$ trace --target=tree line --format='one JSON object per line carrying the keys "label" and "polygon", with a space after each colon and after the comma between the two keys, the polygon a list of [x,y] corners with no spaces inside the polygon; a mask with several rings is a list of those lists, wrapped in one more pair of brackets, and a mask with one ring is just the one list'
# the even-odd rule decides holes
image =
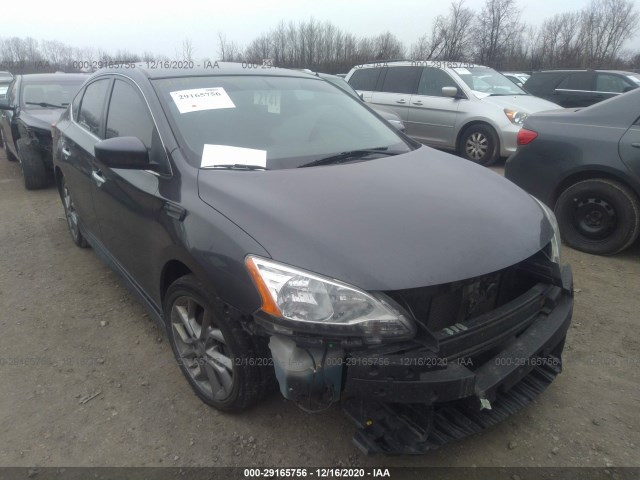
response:
{"label": "tree line", "polygon": [[149,52],[136,53],[124,50],[114,52],[93,48],[73,48],[61,42],[17,37],[0,39],[0,69],[7,69],[17,73],[29,73],[33,71],[66,71],[91,70],[104,64],[177,60],[192,62],[217,60],[261,64],[268,58],[273,65],[289,68],[305,68],[332,73],[346,72],[354,65],[366,62],[398,59],[462,61],[487,65],[500,70],[532,70],[560,68],[640,69],[640,50],[625,50],[623,46],[639,32],[640,14],[633,0],[594,0],[582,9],[558,14],[548,18],[539,26],[528,25],[522,18],[522,11],[517,0],[486,0],[480,11],[467,7],[464,0],[453,0],[447,14],[435,18],[430,29],[408,47],[389,31],[372,36],[357,36],[341,29],[327,21],[322,22],[313,18],[300,22],[280,22],[275,28],[258,36],[245,46],[241,46],[221,32],[213,35],[218,50],[197,56],[192,41],[187,38],[176,48],[173,56],[159,55]]}

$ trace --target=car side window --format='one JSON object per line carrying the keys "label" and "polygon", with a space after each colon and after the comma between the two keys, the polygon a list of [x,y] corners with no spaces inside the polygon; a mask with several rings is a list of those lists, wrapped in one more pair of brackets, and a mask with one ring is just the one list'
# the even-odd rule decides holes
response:
{"label": "car side window", "polygon": [[167,169],[167,173],[169,172],[166,155],[159,135],[148,106],[137,88],[127,82],[116,79],[114,83],[108,110],[106,124],[106,138],[122,137],[126,136],[135,137],[141,140],[148,150],[151,161]]}
{"label": "car side window", "polygon": [[390,67],[386,68],[386,74],[382,88],[383,92],[393,93],[410,94],[414,93],[416,89],[416,84],[417,78],[420,68],[418,67],[403,66],[401,67]]}
{"label": "car side window", "polygon": [[101,79],[89,84],[86,88],[83,96],[81,102],[77,119],[77,122],[96,136],[100,137],[100,133],[102,124],[102,117],[104,105],[110,81],[109,79]]}
{"label": "car side window", "polygon": [[155,127],[151,115],[145,102],[135,88],[125,81],[115,80],[108,111],[106,125],[106,139],[115,137],[130,136],[139,138],[147,148],[151,148],[153,132]]}
{"label": "car side window", "polygon": [[575,90],[586,91],[591,91],[591,74],[587,72],[578,72],[570,74],[561,81],[556,88],[559,89]]}
{"label": "car side window", "polygon": [[81,101],[82,98],[84,93],[84,88],[77,93],[72,102],[72,118],[77,121],[78,119],[79,109]]}
{"label": "car side window", "polygon": [[17,104],[16,100],[17,84],[17,80],[14,80],[8,90],[8,101],[9,105],[14,106]]}
{"label": "car side window", "polygon": [[377,82],[381,69],[382,68],[362,68],[355,71],[350,78],[348,83],[356,90],[367,91],[374,91],[376,87]]}
{"label": "car side window", "polygon": [[424,67],[418,86],[417,95],[436,96],[442,97],[442,87],[458,87],[454,80],[445,72],[439,68],[429,67]]}
{"label": "car side window", "polygon": [[604,73],[598,73],[596,79],[596,91],[602,92],[617,93],[624,93],[626,88],[632,87],[631,83],[626,82],[621,76]]}

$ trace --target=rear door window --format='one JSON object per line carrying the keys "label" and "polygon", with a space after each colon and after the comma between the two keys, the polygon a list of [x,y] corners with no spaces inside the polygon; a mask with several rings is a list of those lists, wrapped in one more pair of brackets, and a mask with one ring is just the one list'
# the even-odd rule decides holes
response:
{"label": "rear door window", "polygon": [[557,89],[573,90],[586,91],[592,91],[592,74],[588,72],[578,72],[570,74],[566,77],[557,85]]}
{"label": "rear door window", "polygon": [[406,94],[412,94],[416,92],[418,77],[421,67],[400,66],[398,67],[391,67],[385,68],[386,72],[381,90],[382,92]]}
{"label": "rear door window", "polygon": [[632,83],[626,80],[622,76],[606,73],[598,73],[596,77],[596,91],[612,93],[624,93],[627,89],[635,87]]}

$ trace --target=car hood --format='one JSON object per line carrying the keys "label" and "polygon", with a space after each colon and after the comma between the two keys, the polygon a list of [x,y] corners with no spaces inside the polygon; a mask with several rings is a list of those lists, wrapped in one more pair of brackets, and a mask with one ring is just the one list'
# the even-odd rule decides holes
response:
{"label": "car hood", "polygon": [[510,95],[508,96],[488,96],[481,99],[484,102],[490,103],[503,108],[508,108],[528,113],[533,113],[541,111],[563,109],[556,104],[532,95]]}
{"label": "car hood", "polygon": [[554,233],[539,205],[521,189],[498,174],[454,156],[424,146],[407,154],[342,165],[265,171],[200,170],[198,181],[200,198],[233,221],[264,247],[275,260],[352,284],[367,290],[395,290],[446,283],[493,272],[512,265],[529,257],[548,243]]}
{"label": "car hood", "polygon": [[31,127],[50,131],[52,124],[56,122],[64,111],[64,109],[50,108],[34,108],[36,109],[21,110],[20,116],[21,120],[26,124]]}

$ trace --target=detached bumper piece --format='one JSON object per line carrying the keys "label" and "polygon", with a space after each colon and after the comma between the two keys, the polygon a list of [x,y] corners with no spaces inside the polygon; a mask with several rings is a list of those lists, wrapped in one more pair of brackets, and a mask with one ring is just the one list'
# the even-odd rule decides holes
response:
{"label": "detached bumper piece", "polygon": [[573,302],[569,272],[566,286],[536,285],[523,295],[495,310],[468,321],[446,338],[438,338],[439,347],[436,353],[424,348],[401,353],[380,355],[374,365],[359,361],[347,369],[342,408],[359,426],[353,441],[366,454],[420,454],[481,431],[502,421],[528,404],[552,382],[562,369],[561,357],[572,314]]}
{"label": "detached bumper piece", "polygon": [[[560,371],[560,366],[545,365],[536,367],[524,378],[505,394],[499,394],[489,409],[479,410],[475,402],[461,400],[448,404],[432,406],[417,404],[400,404],[372,402],[356,398],[347,399],[343,405],[344,410],[359,426],[352,440],[360,450],[367,454],[421,454],[438,448],[448,443],[478,433],[503,421],[528,404],[550,385]],[[556,364],[561,360],[557,359]]]}

